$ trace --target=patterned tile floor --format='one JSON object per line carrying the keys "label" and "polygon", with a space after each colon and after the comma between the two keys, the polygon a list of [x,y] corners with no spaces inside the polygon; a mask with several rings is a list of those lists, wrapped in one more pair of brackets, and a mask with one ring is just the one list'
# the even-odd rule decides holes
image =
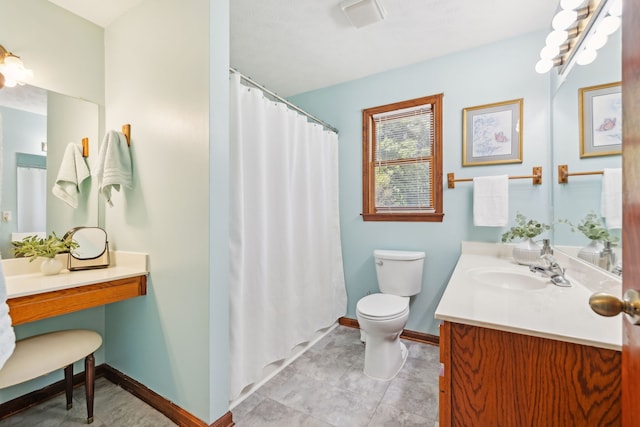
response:
{"label": "patterned tile floor", "polygon": [[[393,379],[385,382],[368,378],[363,374],[364,346],[359,339],[359,330],[338,326],[299,358],[232,410],[234,421],[237,427],[379,427],[435,426],[438,418],[438,391],[439,347],[404,340],[409,352],[407,362],[399,374]],[[174,425],[170,420],[121,388],[102,378],[96,380],[94,427],[161,427]],[[74,408],[66,412],[64,396],[59,396],[0,422],[0,427],[9,426],[86,426],[86,412],[83,387],[74,390]]]}

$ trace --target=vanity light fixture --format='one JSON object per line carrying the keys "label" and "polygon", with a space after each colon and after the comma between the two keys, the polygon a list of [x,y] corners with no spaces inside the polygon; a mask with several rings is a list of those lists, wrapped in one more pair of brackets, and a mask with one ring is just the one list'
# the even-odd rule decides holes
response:
{"label": "vanity light fixture", "polygon": [[379,0],[345,0],[340,3],[340,7],[350,22],[354,27],[359,28],[384,20],[386,16],[386,12]]}
{"label": "vanity light fixture", "polygon": [[609,36],[620,27],[622,8],[622,0],[587,0],[585,5],[585,0],[561,0],[559,9],[552,21],[552,31],[545,39],[546,44],[540,53],[540,58],[535,67],[536,72],[543,74],[555,67],[560,66],[559,75],[565,75],[574,64],[585,65],[594,61],[597,56],[597,50],[605,45]]}
{"label": "vanity light fixture", "polygon": [[24,67],[23,62],[20,57],[8,51],[0,44],[0,90],[4,87],[13,87],[19,84],[23,84],[33,77],[33,71]]}

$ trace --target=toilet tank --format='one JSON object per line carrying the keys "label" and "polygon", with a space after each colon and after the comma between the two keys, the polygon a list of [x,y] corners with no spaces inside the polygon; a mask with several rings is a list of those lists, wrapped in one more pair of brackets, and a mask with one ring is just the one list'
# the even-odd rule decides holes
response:
{"label": "toilet tank", "polygon": [[376,266],[376,270],[379,288],[382,293],[400,296],[410,296],[418,294],[421,290],[422,281],[423,265],[425,256],[424,252],[382,250],[381,250],[375,250],[374,254]]}

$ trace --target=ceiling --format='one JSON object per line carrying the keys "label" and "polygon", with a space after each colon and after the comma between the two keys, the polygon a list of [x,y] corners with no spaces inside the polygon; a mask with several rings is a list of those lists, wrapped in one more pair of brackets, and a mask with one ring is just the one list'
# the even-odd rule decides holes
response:
{"label": "ceiling", "polygon": [[[531,0],[527,1],[497,0],[380,0],[387,12],[386,20],[358,29],[350,26],[339,5],[341,0],[230,0],[230,62],[233,67],[282,96],[288,96],[352,80],[372,74],[460,51],[539,30],[547,30],[560,0]],[[112,21],[143,0],[48,0],[103,27],[108,26]],[[533,54],[530,62],[533,67],[538,58]]]}

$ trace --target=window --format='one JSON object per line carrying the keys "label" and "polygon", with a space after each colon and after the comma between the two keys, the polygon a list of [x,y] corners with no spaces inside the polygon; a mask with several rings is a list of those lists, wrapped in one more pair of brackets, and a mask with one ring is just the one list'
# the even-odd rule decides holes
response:
{"label": "window", "polygon": [[442,200],[442,94],[430,96],[367,109],[363,110],[363,220],[368,221],[420,221],[441,222],[443,217]]}

